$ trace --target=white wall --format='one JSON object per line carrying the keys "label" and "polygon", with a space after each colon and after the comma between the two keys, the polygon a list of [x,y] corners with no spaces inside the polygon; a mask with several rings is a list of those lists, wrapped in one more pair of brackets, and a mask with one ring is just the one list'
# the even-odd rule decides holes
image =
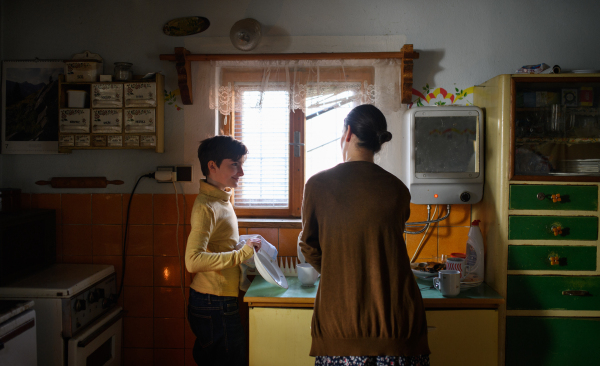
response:
{"label": "white wall", "polygon": [[[105,61],[105,73],[110,73],[115,61],[133,62],[135,74],[161,70],[166,77],[166,90],[177,89],[174,63],[159,60],[160,53],[172,53],[174,47],[183,46],[197,37],[226,37],[235,21],[251,16],[260,21],[267,36],[295,37],[302,36],[403,36],[420,54],[420,59],[415,60],[414,88],[420,90],[425,84],[453,91],[455,87],[463,89],[482,82],[498,74],[514,72],[521,65],[544,62],[550,65],[559,64],[563,69],[600,68],[600,50],[597,46],[600,35],[597,18],[600,13],[600,1],[457,0],[453,1],[347,0],[221,0],[217,1],[107,0],[98,2],[31,0],[27,1],[2,1],[0,44],[2,60],[21,59],[63,59],[86,49],[101,54]],[[165,112],[165,155],[146,151],[75,151],[70,155],[4,155],[0,157],[0,185],[6,187],[18,187],[29,193],[62,192],[43,186],[34,186],[35,181],[58,176],[105,176],[109,179],[123,179],[127,184],[89,192],[129,192],[137,178],[161,165],[195,164],[192,144],[214,129],[210,122],[211,118],[198,117],[199,128],[190,135],[189,126],[185,126],[183,118],[212,115],[195,104],[180,111],[168,105]],[[207,17],[212,25],[204,33],[187,37],[167,37],[162,32],[162,25],[170,19],[194,15]],[[145,181],[137,192],[170,192],[173,187]],[[187,184],[188,193],[195,192],[196,184]]]}

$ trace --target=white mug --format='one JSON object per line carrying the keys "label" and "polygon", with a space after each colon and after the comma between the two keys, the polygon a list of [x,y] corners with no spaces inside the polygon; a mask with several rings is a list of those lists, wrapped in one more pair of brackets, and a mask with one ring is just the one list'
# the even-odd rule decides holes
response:
{"label": "white mug", "polygon": [[301,263],[296,266],[298,275],[298,279],[299,279],[303,286],[314,286],[315,283],[319,275],[317,271],[310,264],[306,263]]}
{"label": "white mug", "polygon": [[452,257],[448,257],[446,263],[446,270],[450,270],[459,271],[460,273],[460,279],[463,280],[470,271],[468,267],[464,258]]}
{"label": "white mug", "polygon": [[453,270],[442,270],[438,272],[438,277],[435,277],[433,280],[434,287],[440,291],[443,296],[451,297],[456,296],[460,293],[460,272]]}

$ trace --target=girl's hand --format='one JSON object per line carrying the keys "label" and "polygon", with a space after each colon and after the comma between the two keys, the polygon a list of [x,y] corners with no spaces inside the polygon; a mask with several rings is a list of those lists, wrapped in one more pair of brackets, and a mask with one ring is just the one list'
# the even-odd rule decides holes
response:
{"label": "girl's hand", "polygon": [[245,245],[246,245],[258,251],[261,249],[261,240],[257,238],[254,238],[247,240]]}

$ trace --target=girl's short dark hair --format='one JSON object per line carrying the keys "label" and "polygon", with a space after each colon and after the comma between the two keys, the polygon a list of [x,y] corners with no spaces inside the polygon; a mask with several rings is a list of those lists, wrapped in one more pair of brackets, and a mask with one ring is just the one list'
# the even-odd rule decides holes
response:
{"label": "girl's short dark hair", "polygon": [[387,129],[387,124],[386,119],[382,112],[375,106],[368,104],[363,104],[352,109],[344,120],[344,130],[350,125],[352,133],[356,135],[360,141],[358,145],[376,153],[380,150],[383,143],[391,140],[392,134]]}
{"label": "girl's short dark hair", "polygon": [[209,173],[208,164],[209,161],[214,161],[219,168],[224,159],[230,159],[234,161],[238,161],[248,153],[246,146],[241,142],[229,136],[219,135],[201,141],[198,151],[198,156],[202,172],[205,177],[208,177]]}

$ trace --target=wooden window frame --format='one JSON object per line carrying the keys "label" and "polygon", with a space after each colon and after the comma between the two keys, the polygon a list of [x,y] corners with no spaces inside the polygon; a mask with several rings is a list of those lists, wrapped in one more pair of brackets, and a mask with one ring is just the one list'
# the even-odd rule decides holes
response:
{"label": "wooden window frame", "polygon": [[[299,132],[301,137],[301,143],[305,143],[305,131],[306,115],[300,108],[289,112],[289,147],[288,151],[289,165],[288,207],[284,209],[242,208],[236,208],[233,199],[234,209],[237,216],[241,218],[272,217],[277,218],[292,217],[300,217],[304,186],[304,178],[306,159],[306,145],[300,145],[300,157],[295,157],[293,151],[293,142],[294,132]],[[237,82],[260,82],[262,78],[262,72],[243,68],[225,68],[221,72],[221,81],[225,86],[230,82],[232,86]],[[372,86],[374,80],[374,66],[348,66],[344,68],[347,82],[360,82],[362,89],[365,81]],[[236,112],[225,115],[219,114],[219,129],[222,134],[234,136],[234,128],[236,121]],[[320,73],[320,81],[325,82],[339,80],[339,69],[330,72],[324,67]],[[285,82],[285,75],[281,73],[277,75],[272,75],[271,82]]]}

